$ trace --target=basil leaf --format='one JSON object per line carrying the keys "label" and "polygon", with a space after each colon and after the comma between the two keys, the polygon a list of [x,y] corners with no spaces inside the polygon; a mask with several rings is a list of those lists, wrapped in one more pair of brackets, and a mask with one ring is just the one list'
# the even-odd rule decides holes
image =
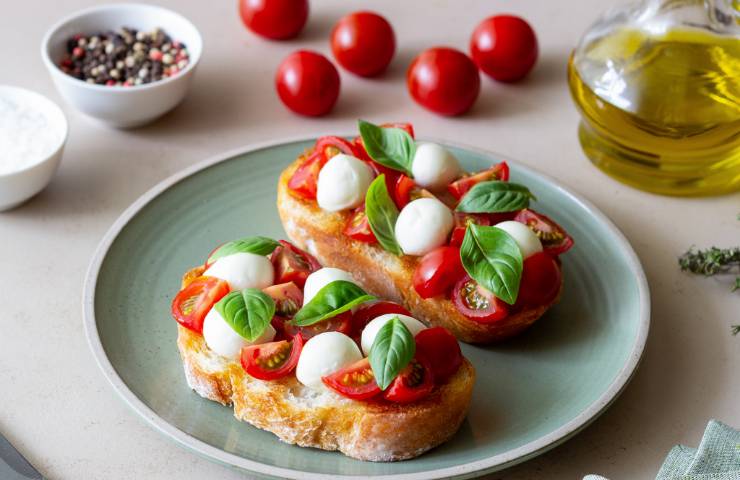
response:
{"label": "basil leaf", "polygon": [[359,131],[364,145],[367,152],[372,159],[380,164],[392,169],[400,171],[413,178],[411,171],[411,167],[416,149],[415,143],[412,137],[405,131],[399,128],[383,128],[365,121],[359,120]]}
{"label": "basil leaf", "polygon": [[381,174],[371,183],[367,191],[365,199],[365,212],[371,229],[381,246],[386,250],[398,256],[402,255],[402,251],[395,237],[395,224],[399,214],[399,211],[390,196],[388,192],[385,180],[385,175]]}
{"label": "basil leaf", "polygon": [[405,325],[398,317],[394,317],[384,325],[378,332],[372,345],[369,356],[369,360],[376,382],[381,390],[385,390],[411,360],[415,353],[415,341],[413,336]]}
{"label": "basil leaf", "polygon": [[474,185],[462,198],[456,209],[457,211],[469,213],[485,213],[508,212],[516,211],[529,207],[529,199],[536,199],[526,186],[514,183],[499,181],[486,181]]}
{"label": "basil leaf", "polygon": [[238,240],[228,242],[222,245],[209,256],[206,263],[210,264],[220,258],[237,253],[253,253],[259,255],[270,255],[280,244],[276,241],[270,238],[258,236],[248,237]]}
{"label": "basil leaf", "polygon": [[272,298],[258,289],[248,288],[241,291],[230,292],[213,306],[237,334],[249,341],[254,341],[262,335],[273,317],[275,312],[275,304]]}
{"label": "basil leaf", "polygon": [[523,269],[523,260],[521,252],[515,240],[504,230],[491,226],[482,226],[475,224],[470,224],[466,232],[460,250],[460,255],[463,266],[470,276],[482,286],[490,291],[497,297],[509,304],[514,304],[517,298]]}
{"label": "basil leaf", "polygon": [[352,282],[341,280],[336,280],[322,287],[313,298],[297,312],[292,321],[295,326],[308,326],[336,316],[362,303],[375,299],[375,297],[368,294],[358,286]]}

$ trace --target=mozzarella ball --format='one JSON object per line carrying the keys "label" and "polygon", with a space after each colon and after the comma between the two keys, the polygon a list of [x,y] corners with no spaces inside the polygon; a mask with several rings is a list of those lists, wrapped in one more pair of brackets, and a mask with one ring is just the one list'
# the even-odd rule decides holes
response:
{"label": "mozzarella ball", "polygon": [[219,258],[202,275],[219,278],[226,281],[229,284],[231,291],[240,291],[246,288],[253,288],[262,289],[272,285],[274,280],[274,271],[272,263],[265,256],[257,255],[252,253],[241,252]]}
{"label": "mozzarella ball", "polygon": [[529,227],[522,223],[515,221],[506,221],[497,224],[494,226],[507,232],[516,242],[520,249],[523,259],[525,259],[534,254],[542,251],[543,249],[540,239],[536,235]]}
{"label": "mozzarella ball", "polygon": [[276,334],[275,330],[269,323],[261,336],[251,342],[243,338],[232,328],[215,308],[212,308],[206,316],[204,320],[203,329],[203,336],[207,346],[213,351],[221,356],[229,358],[233,360],[238,360],[242,347],[253,345],[260,344],[272,341]]}
{"label": "mozzarella ball", "polygon": [[349,337],[341,333],[332,331],[319,334],[309,339],[303,346],[296,368],[296,377],[299,382],[311,388],[319,390],[326,388],[321,379],[323,377],[331,374],[345,367],[362,359],[363,357],[355,342]]}
{"label": "mozzarella ball", "polygon": [[450,209],[440,201],[435,198],[419,198],[406,205],[401,211],[396,222],[395,229],[396,240],[405,254],[412,255],[424,255],[435,248],[445,244],[450,233],[454,226],[454,218]]}
{"label": "mozzarella ball", "polygon": [[319,173],[317,185],[317,202],[322,209],[332,212],[355,208],[363,203],[368,188],[374,177],[373,172],[368,164],[357,158],[346,154],[338,154],[331,158],[322,168]]}
{"label": "mozzarella ball", "polygon": [[429,143],[418,144],[412,163],[412,172],[415,182],[420,186],[432,190],[440,190],[445,189],[447,185],[459,177],[462,172],[460,165],[456,157],[446,149],[438,144]]}
{"label": "mozzarella ball", "polygon": [[334,281],[341,280],[356,283],[351,274],[343,270],[329,267],[324,267],[312,273],[307,277],[304,288],[304,300],[303,304],[305,305],[325,286]]}
{"label": "mozzarella ball", "polygon": [[377,317],[368,323],[361,334],[361,341],[362,351],[368,356],[376,337],[381,328],[388,322],[395,317],[398,317],[409,330],[413,337],[422,330],[427,328],[423,323],[416,319],[407,315],[390,313],[392,314],[385,314]]}

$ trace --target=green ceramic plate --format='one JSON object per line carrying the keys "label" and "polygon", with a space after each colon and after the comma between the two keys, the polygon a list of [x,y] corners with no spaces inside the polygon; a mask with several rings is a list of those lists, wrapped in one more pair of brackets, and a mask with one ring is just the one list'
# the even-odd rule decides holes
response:
{"label": "green ceramic plate", "polygon": [[[84,293],[85,327],[94,356],[112,386],[133,409],[158,430],[182,444],[214,460],[266,476],[315,479],[377,476],[398,479],[466,478],[501,469],[537,455],[571,437],[604,411],[623,389],[639,363],[649,327],[649,296],[645,276],[635,253],[618,229],[588,202],[540,174],[511,160],[511,179],[529,186],[539,199],[533,207],[557,219],[575,238],[576,245],[563,259],[565,286],[562,301],[527,333],[505,345],[488,348],[465,346],[463,351],[477,369],[478,378],[467,420],[452,441],[414,460],[394,463],[371,463],[350,459],[341,454],[283,444],[273,435],[233,419],[232,410],[201,398],[187,387],[176,346],[176,325],[170,316],[170,304],[183,272],[205,257],[213,246],[230,239],[255,234],[285,238],[275,207],[278,173],[313,141],[303,140],[260,146],[213,159],[166,180],[135,202],[108,231],[91,263]],[[468,170],[480,169],[502,159],[499,155],[449,145]]]}

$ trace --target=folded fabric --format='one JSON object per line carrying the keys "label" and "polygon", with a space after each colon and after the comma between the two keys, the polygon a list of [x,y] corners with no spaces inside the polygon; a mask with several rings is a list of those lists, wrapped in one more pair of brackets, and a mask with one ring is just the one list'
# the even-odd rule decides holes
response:
{"label": "folded fabric", "polygon": [[[672,448],[658,473],[656,480],[740,480],[740,431],[739,431],[714,419],[708,423],[698,449],[693,449],[682,445],[678,445]],[[606,478],[596,475],[588,475],[582,480],[607,480]]]}

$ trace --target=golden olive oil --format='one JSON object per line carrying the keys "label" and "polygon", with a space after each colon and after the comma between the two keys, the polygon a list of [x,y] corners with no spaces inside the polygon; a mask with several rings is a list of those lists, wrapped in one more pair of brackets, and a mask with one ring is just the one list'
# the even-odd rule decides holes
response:
{"label": "golden olive oil", "polygon": [[740,189],[740,39],[689,29],[674,29],[658,35],[626,28],[593,41],[571,57],[568,68],[569,83],[572,95],[583,116],[579,131],[579,137],[585,153],[600,169],[621,181],[639,188],[663,194],[686,195],[720,194]]}

